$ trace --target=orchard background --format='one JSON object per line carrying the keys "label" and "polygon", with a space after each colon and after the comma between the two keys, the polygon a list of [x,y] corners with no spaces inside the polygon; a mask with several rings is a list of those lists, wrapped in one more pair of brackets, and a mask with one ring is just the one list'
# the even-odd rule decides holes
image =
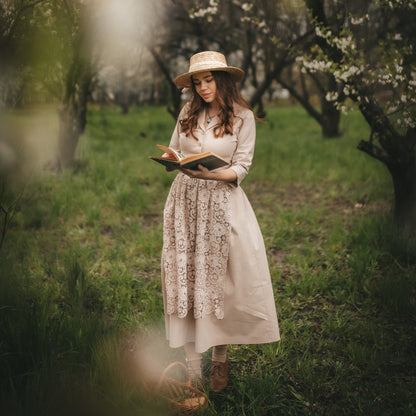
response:
{"label": "orchard background", "polygon": [[[259,123],[254,164],[243,186],[254,207],[265,238],[282,335],[281,343],[261,346],[230,346],[231,373],[230,386],[222,395],[209,394],[208,414],[228,415],[373,414],[415,414],[415,239],[416,193],[415,150],[415,1],[260,0],[251,2],[233,0],[83,1],[13,0],[0,2],[0,321],[1,407],[3,414],[166,414],[165,403],[142,386],[150,373],[157,374],[172,360],[184,360],[180,351],[169,350],[164,339],[160,273],[163,204],[173,177],[146,157],[155,153],[155,143],[168,143],[179,110],[188,97],[173,85],[174,76],[187,70],[187,59],[197,51],[212,49],[225,53],[229,64],[244,68],[247,76],[241,86],[243,94],[266,123]],[[158,359],[148,368],[156,351]]]}

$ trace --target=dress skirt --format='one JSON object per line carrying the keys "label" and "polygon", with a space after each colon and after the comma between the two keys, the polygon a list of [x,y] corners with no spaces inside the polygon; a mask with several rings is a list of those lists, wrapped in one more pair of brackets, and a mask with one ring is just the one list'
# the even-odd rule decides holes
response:
{"label": "dress skirt", "polygon": [[[273,292],[267,258],[263,238],[255,214],[244,192],[240,186],[233,186],[226,183],[228,199],[226,207],[230,224],[225,272],[223,286],[223,315],[218,319],[218,314],[211,312],[196,318],[192,308],[181,318],[178,313],[169,312],[167,307],[166,276],[169,271],[165,264],[166,260],[162,253],[162,282],[165,312],[166,335],[171,347],[180,347],[189,342],[195,342],[195,351],[201,353],[216,345],[231,344],[258,344],[278,341],[280,337]],[[164,236],[168,236],[172,230],[167,230],[171,214],[166,207],[172,207],[178,204],[182,193],[187,191],[183,185],[184,181],[198,181],[199,186],[203,187],[205,183],[214,182],[197,179],[190,179],[180,172],[174,181],[165,206]],[[164,247],[166,244],[166,237],[164,237]]]}

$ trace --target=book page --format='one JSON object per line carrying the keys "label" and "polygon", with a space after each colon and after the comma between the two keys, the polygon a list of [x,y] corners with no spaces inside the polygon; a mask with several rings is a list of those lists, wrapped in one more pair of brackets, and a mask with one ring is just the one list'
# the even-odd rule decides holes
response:
{"label": "book page", "polygon": [[206,152],[204,153],[203,153],[192,155],[185,157],[181,161],[183,164],[197,160],[212,154],[211,152]]}
{"label": "book page", "polygon": [[174,156],[176,160],[180,161],[181,160],[185,157],[182,153],[178,152],[173,149],[166,146],[157,144],[156,146],[160,149],[164,151],[166,153]]}

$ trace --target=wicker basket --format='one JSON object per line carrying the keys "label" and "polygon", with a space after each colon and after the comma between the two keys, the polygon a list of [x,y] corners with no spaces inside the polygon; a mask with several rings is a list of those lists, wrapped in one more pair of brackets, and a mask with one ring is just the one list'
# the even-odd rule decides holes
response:
{"label": "wicker basket", "polygon": [[[163,371],[156,388],[158,394],[165,398],[173,414],[181,414],[188,415],[200,413],[206,409],[208,404],[208,399],[205,393],[193,386],[192,385],[186,366],[180,362],[173,362]],[[185,381],[179,381],[167,374],[173,373],[173,369],[178,367],[181,368],[185,376]]]}

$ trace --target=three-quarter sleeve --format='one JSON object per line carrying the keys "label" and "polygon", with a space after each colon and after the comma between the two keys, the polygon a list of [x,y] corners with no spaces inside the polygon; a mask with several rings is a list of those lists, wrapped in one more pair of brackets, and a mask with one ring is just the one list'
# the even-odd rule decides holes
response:
{"label": "three-quarter sleeve", "polygon": [[244,110],[239,117],[241,117],[241,125],[237,137],[237,147],[231,162],[231,168],[235,171],[237,176],[236,185],[239,186],[242,181],[247,175],[252,162],[254,151],[256,135],[256,131],[255,120],[253,112],[249,110]]}

